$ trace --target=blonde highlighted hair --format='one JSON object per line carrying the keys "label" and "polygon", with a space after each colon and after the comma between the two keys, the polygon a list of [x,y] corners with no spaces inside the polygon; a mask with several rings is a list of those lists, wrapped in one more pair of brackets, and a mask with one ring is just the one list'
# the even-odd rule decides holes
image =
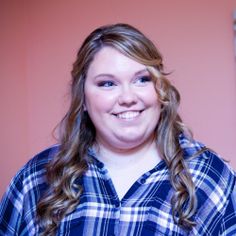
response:
{"label": "blonde highlighted hair", "polygon": [[68,111],[60,124],[60,135],[59,139],[60,147],[57,154],[47,167],[47,179],[50,187],[46,195],[41,198],[37,206],[37,214],[40,226],[43,231],[43,235],[55,235],[58,226],[63,217],[73,211],[79,203],[80,196],[83,191],[83,186],[79,185],[77,180],[81,178],[87,169],[86,155],[90,147],[92,147],[95,141],[96,130],[88,115],[83,109],[84,99],[84,84],[89,66],[93,60],[94,56],[102,47],[107,46],[113,47],[132,59],[147,66],[148,69],[155,82],[157,97],[161,105],[161,112],[159,121],[156,130],[156,141],[159,149],[169,169],[170,181],[175,191],[172,198],[173,217],[176,223],[185,228],[191,228],[194,224],[191,219],[195,212],[197,203],[195,193],[194,185],[190,175],[183,159],[183,155],[178,138],[180,134],[186,132],[186,128],[177,112],[180,100],[180,96],[177,90],[166,78],[163,66],[163,60],[160,53],[152,42],[138,30],[132,26],[125,24],[116,24],[101,27],[93,31],[85,40],[79,50],[77,56],[75,63],[73,64],[71,90],[71,103]]}

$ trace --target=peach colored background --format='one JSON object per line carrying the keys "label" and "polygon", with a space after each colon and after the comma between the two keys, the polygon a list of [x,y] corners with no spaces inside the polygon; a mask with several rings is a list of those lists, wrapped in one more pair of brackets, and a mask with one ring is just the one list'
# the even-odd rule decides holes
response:
{"label": "peach colored background", "polygon": [[179,89],[182,95],[181,113],[185,121],[194,131],[196,139],[200,140],[219,152],[223,157],[231,161],[231,165],[236,169],[236,73],[233,40],[233,12],[236,8],[236,1],[230,0],[180,0],[176,1],[168,0],[118,0],[83,1],[75,0],[33,0],[1,0],[0,5],[0,84],[0,106],[1,110],[0,123],[1,136],[0,177],[0,196],[11,178],[26,161],[36,153],[55,142],[51,137],[51,131],[65,112],[68,102],[67,94],[71,67],[77,50],[85,36],[98,26],[109,23],[124,22],[130,23],[142,30],[157,44],[164,56],[167,70],[174,71],[170,78]]}

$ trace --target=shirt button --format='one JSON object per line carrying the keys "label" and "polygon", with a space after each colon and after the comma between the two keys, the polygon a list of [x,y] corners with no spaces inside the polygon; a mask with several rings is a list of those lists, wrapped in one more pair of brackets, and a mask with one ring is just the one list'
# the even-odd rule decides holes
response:
{"label": "shirt button", "polygon": [[104,164],[100,162],[98,162],[97,165],[99,169],[102,169],[104,166]]}
{"label": "shirt button", "polygon": [[119,208],[120,207],[120,203],[118,202],[116,202],[115,205],[116,208]]}
{"label": "shirt button", "polygon": [[147,181],[143,178],[143,179],[140,180],[140,183],[143,184]]}

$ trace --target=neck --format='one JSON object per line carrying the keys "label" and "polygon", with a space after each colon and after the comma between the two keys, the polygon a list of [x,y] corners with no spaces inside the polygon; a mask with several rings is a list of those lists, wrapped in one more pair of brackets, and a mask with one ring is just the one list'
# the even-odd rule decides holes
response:
{"label": "neck", "polygon": [[128,169],[132,167],[139,166],[144,164],[146,167],[146,165],[154,167],[161,159],[155,140],[151,137],[147,142],[143,144],[133,148],[127,149],[118,149],[106,146],[101,143],[98,143],[99,148],[98,149],[98,159],[104,163],[108,168],[122,169],[126,168]]}

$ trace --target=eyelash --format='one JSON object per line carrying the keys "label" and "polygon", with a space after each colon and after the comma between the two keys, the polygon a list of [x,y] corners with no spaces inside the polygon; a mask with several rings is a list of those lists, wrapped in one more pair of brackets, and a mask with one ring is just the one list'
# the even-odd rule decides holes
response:
{"label": "eyelash", "polygon": [[115,85],[114,82],[110,81],[102,81],[98,83],[98,87],[110,87]]}
{"label": "eyelash", "polygon": [[[98,87],[103,87],[107,88],[112,87],[116,85],[113,81],[108,81],[110,80],[106,81],[107,80],[98,82]],[[133,82],[137,83],[144,84],[151,81],[152,80],[150,76],[143,76],[139,77]]]}
{"label": "eyelash", "polygon": [[150,82],[151,81],[151,77],[149,76],[142,76],[138,78],[137,81],[143,83]]}

